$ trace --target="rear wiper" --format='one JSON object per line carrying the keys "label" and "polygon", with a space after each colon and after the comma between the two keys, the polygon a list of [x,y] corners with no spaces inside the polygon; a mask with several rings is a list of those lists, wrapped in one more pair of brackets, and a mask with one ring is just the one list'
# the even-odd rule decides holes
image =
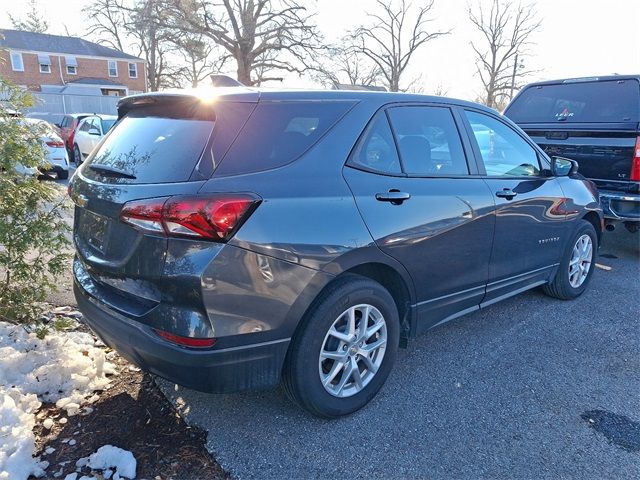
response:
{"label": "rear wiper", "polygon": [[92,164],[87,167],[101,173],[106,176],[117,177],[132,179],[136,179],[136,176],[132,174],[116,168],[105,165],[97,164]]}

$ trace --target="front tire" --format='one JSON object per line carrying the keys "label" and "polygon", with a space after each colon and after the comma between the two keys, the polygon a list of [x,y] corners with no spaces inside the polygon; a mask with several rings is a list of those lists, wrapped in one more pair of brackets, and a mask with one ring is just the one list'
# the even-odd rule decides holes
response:
{"label": "front tire", "polygon": [[575,232],[564,253],[555,278],[542,288],[547,295],[564,300],[570,300],[578,297],[585,291],[589,283],[595,267],[596,255],[598,247],[598,240],[595,229],[591,223],[581,219]]}
{"label": "front tire", "polygon": [[333,418],[353,413],[367,404],[379,391],[389,374],[395,361],[399,340],[399,321],[397,307],[389,292],[377,282],[361,276],[349,274],[335,281],[316,302],[294,336],[285,364],[283,375],[283,384],[288,395],[294,402],[314,415],[327,418]]}
{"label": "front tire", "polygon": [[57,179],[59,180],[63,180],[68,179],[69,174],[68,170],[61,169],[57,171]]}

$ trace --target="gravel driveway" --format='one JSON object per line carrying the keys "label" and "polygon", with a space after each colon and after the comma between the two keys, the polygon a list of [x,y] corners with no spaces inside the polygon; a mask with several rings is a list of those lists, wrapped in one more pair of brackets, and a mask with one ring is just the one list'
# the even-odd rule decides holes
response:
{"label": "gravel driveway", "polygon": [[181,408],[187,421],[208,430],[208,448],[223,467],[239,478],[314,478],[338,475],[349,478],[412,477],[445,478],[640,478],[640,237],[621,230],[606,235],[599,262],[612,270],[597,269],[590,290],[574,303],[549,299],[536,289],[480,312],[452,321],[411,342],[408,349],[401,351],[395,369],[377,398],[368,407],[345,419],[326,421],[313,418],[292,405],[281,390],[225,395],[208,395],[160,383],[167,396]]}

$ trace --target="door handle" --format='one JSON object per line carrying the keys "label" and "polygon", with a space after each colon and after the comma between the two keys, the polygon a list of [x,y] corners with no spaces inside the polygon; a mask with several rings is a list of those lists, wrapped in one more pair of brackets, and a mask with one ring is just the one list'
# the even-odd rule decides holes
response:
{"label": "door handle", "polygon": [[375,196],[376,200],[385,202],[389,202],[395,205],[400,205],[406,200],[410,199],[411,195],[405,192],[401,192],[398,190],[393,189],[386,193],[377,193]]}
{"label": "door handle", "polygon": [[502,198],[506,198],[507,200],[511,200],[515,197],[517,196],[517,192],[515,192],[512,190],[508,188],[504,188],[503,190],[496,192],[495,196]]}

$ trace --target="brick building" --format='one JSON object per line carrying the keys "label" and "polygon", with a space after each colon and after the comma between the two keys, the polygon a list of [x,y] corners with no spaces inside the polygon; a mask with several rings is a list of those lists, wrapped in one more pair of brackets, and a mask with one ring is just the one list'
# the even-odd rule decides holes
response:
{"label": "brick building", "polygon": [[89,95],[123,96],[146,91],[146,73],[144,60],[110,48],[79,38],[44,34],[22,31],[0,29],[0,76],[5,78],[34,92]]}

